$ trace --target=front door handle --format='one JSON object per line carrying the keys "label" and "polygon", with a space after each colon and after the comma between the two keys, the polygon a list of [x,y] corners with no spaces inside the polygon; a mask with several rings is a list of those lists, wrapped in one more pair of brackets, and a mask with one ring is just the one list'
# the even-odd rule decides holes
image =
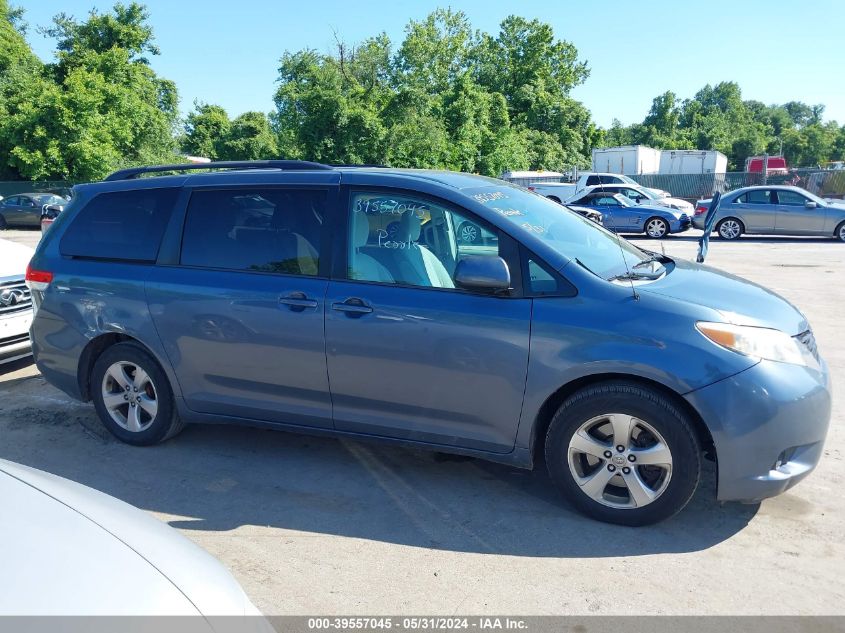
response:
{"label": "front door handle", "polygon": [[280,297],[279,302],[280,304],[288,306],[292,312],[301,312],[307,309],[316,309],[318,305],[317,300],[309,299],[305,293],[297,291]]}
{"label": "front door handle", "polygon": [[361,299],[356,297],[351,297],[342,302],[336,302],[332,304],[332,309],[338,311],[346,313],[350,317],[358,317],[373,312],[373,308]]}

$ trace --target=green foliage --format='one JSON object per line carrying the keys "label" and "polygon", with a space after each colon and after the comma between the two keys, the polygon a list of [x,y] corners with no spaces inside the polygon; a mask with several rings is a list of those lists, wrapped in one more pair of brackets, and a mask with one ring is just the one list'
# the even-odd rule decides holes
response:
{"label": "green foliage", "polygon": [[782,151],[791,166],[818,166],[830,160],[842,160],[845,154],[845,127],[839,127],[837,122],[821,123],[824,107],[820,105],[812,106],[799,102],[768,106],[758,101],[743,101],[739,86],[733,82],[724,82],[714,86],[706,85],[692,98],[679,103],[674,93],[668,92],[655,98],[650,111],[642,123],[624,127],[617,121],[598,139],[601,146],[642,144],[664,149],[716,149],[726,154],[729,160],[729,169],[742,170],[747,157],[764,153],[776,154]]}
{"label": "green foliage", "polygon": [[[175,85],[155,74],[142,56],[143,52],[156,53],[145,9],[139,4],[116,4],[112,13],[102,14],[93,11],[83,23],[62,14],[54,18],[54,26],[43,32],[58,39],[57,63],[44,65],[34,56],[23,38],[2,40],[11,44],[0,49],[0,156],[3,178],[91,180],[101,178],[116,167],[173,160],[175,147],[173,136],[178,115],[178,102]],[[7,11],[0,24],[5,36],[11,23]],[[7,10],[6,0],[1,0],[0,14]]]}
{"label": "green foliage", "polygon": [[373,163],[407,167],[444,168],[498,175],[504,170],[534,167],[559,167],[587,162],[594,129],[588,110],[568,96],[569,90],[587,77],[586,65],[577,59],[577,50],[567,42],[555,40],[550,26],[512,16],[503,21],[497,37],[473,31],[464,12],[440,8],[421,21],[410,21],[396,53],[384,33],[352,49],[340,43],[331,56],[308,50],[285,54],[281,61],[273,122],[282,155],[339,163]]}

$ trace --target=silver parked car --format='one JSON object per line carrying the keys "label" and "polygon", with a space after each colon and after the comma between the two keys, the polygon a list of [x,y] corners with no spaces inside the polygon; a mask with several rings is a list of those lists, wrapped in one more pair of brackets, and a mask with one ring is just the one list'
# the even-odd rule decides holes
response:
{"label": "silver parked car", "polygon": [[[743,234],[764,234],[833,237],[845,242],[845,204],[827,201],[801,188],[790,186],[755,186],[742,188],[725,194],[722,198],[714,227],[720,237],[730,240],[737,239]],[[701,200],[697,203],[692,225],[702,230],[710,200]]]}
{"label": "silver parked car", "polygon": [[[117,616],[129,615],[260,616],[236,580],[217,560],[173,529],[139,510],[112,497],[59,477],[0,459],[0,503],[5,510],[0,526],[0,543],[4,544],[0,580],[0,616],[33,615]],[[263,618],[253,616],[250,620],[252,630],[270,629],[262,625]]]}

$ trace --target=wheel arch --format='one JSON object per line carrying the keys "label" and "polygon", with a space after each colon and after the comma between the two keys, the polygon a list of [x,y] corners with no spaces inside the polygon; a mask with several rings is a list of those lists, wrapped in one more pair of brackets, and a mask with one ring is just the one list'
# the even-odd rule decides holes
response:
{"label": "wheel arch", "polygon": [[564,384],[546,398],[536,415],[531,436],[530,453],[535,461],[543,455],[548,428],[555,413],[567,398],[582,388],[612,381],[623,381],[654,389],[667,397],[682,411],[688,414],[701,446],[707,456],[717,460],[715,445],[710,431],[698,411],[679,393],[666,385],[652,379],[626,373],[603,373],[583,376]]}
{"label": "wheel arch", "polygon": [[643,226],[643,232],[648,235],[647,230],[648,224],[653,220],[659,220],[663,222],[666,227],[666,231],[664,234],[664,236],[671,233],[671,221],[666,218],[659,215],[651,215],[644,221]]}
{"label": "wheel arch", "polygon": [[[92,371],[97,360],[107,349],[118,343],[133,343],[153,357],[167,375],[169,368],[162,361],[157,354],[140,340],[128,334],[115,332],[107,332],[96,336],[87,343],[80,355],[77,370],[77,379],[79,387],[79,392],[84,402],[91,401],[90,384]],[[170,384],[173,388],[173,380]]]}

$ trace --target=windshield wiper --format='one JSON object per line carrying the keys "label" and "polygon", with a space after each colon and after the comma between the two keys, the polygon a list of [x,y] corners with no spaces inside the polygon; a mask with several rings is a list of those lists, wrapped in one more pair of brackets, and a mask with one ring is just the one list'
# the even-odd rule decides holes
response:
{"label": "windshield wiper", "polygon": [[[608,281],[623,280],[635,280],[639,279],[654,280],[660,278],[666,270],[661,261],[663,259],[661,255],[654,254],[653,256],[636,264],[629,270],[624,273],[609,278]],[[649,269],[643,269],[646,265],[657,263],[660,265],[656,268],[652,265]]]}

